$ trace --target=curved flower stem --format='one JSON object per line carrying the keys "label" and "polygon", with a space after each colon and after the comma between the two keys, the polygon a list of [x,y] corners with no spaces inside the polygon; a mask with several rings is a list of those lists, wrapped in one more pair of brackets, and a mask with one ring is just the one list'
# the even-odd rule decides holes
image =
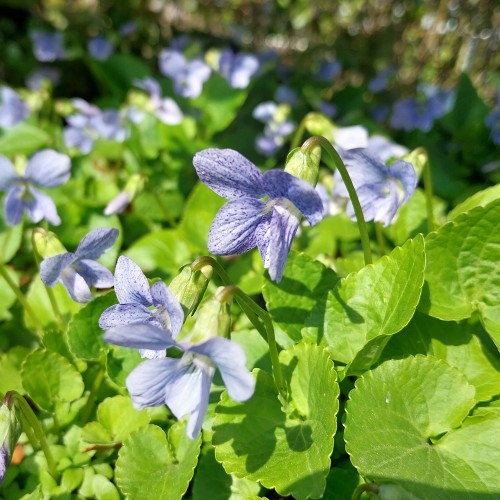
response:
{"label": "curved flower stem", "polygon": [[366,224],[356,191],[344,163],[335,149],[327,139],[321,136],[314,136],[305,141],[301,148],[305,155],[315,147],[319,146],[327,153],[334,163],[340,174],[345,185],[352,203],[357,221],[363,249],[365,265],[372,263],[372,257],[369,238]]}
{"label": "curved flower stem", "polygon": [[21,290],[15,282],[11,278],[3,264],[0,264],[0,276],[4,279],[7,284],[12,290],[30,318],[33,322],[38,335],[40,339],[44,336],[44,329],[42,324]]}
{"label": "curved flower stem", "polygon": [[55,462],[51,452],[42,426],[30,406],[25,399],[25,398],[15,391],[10,391],[5,395],[4,402],[8,407],[11,399],[20,408],[20,410],[24,419],[30,428],[27,432],[23,429],[28,436],[34,434],[46,458],[49,472],[57,481],[58,475]]}
{"label": "curved flower stem", "polygon": [[429,232],[436,231],[436,226],[434,218],[433,205],[433,191],[431,173],[428,158],[424,165],[423,171],[424,189],[426,201],[426,206],[428,225]]}
{"label": "curved flower stem", "polygon": [[[60,331],[63,332],[65,331],[65,326],[63,320],[62,315],[58,306],[56,297],[52,288],[44,286],[45,289],[55,316],[57,325]],[[37,250],[36,244],[34,238],[36,229],[33,229],[31,238],[34,258],[38,268],[40,268],[41,257]]]}
{"label": "curved flower stem", "polygon": [[[233,294],[236,300],[257,330],[264,338],[268,343],[275,383],[280,395],[286,400],[287,393],[286,386],[279,361],[279,355],[274,332],[274,327],[271,319],[268,313],[257,304],[245,293],[235,285]],[[208,256],[204,256],[197,259],[192,263],[191,267],[194,272],[209,264],[213,267],[223,282],[225,286],[232,285],[229,276],[216,260]]]}
{"label": "curved flower stem", "polygon": [[364,483],[360,485],[359,485],[354,492],[351,498],[351,500],[359,500],[364,492],[378,493],[379,489],[378,485],[374,483]]}

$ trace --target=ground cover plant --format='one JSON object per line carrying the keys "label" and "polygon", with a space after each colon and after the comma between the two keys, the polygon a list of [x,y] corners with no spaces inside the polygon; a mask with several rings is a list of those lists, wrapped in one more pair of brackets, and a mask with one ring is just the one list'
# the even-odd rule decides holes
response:
{"label": "ground cover plant", "polygon": [[[469,3],[443,2],[439,13],[392,1],[389,14],[375,2],[340,2],[337,28],[304,2],[281,2],[219,4],[216,10],[197,2],[197,11],[178,5],[178,27],[168,6],[155,2],[97,11],[76,1],[72,8],[41,1],[35,14],[23,6],[7,5],[0,26],[3,41],[0,100],[0,498],[200,499],[315,498],[340,499],[494,499],[500,496],[500,93],[496,55],[476,66],[472,53],[452,59],[457,40],[446,35],[465,26],[479,29],[474,51],[495,50],[499,31],[482,24],[466,24]],[[378,49],[347,53],[343,48],[378,30],[367,21],[372,13],[390,38],[399,33],[405,49],[393,56]],[[263,49],[259,44],[260,15],[276,21]],[[443,35],[440,55],[423,65],[439,34]],[[426,49],[411,47],[417,32]],[[255,14],[258,26],[248,30]],[[210,15],[218,12],[220,27]]]}

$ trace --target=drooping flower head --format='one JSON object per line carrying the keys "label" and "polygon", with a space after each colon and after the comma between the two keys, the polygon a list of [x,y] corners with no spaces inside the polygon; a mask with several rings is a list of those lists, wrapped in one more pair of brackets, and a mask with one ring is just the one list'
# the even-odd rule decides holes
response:
{"label": "drooping flower head", "polygon": [[30,113],[30,109],[15,91],[8,87],[3,86],[0,90],[0,127],[7,129],[12,128],[26,119]]}
{"label": "drooping flower head", "polygon": [[[367,149],[358,148],[345,151],[341,151],[340,154],[344,162],[357,193],[365,219],[381,222],[387,226],[392,222],[400,206],[407,202],[414,192],[417,185],[417,178],[415,170],[411,164],[402,160],[397,160],[388,167],[383,163],[381,159]],[[337,170],[334,176],[335,182],[333,192],[336,196],[348,198],[348,192]],[[355,216],[352,204],[349,200],[346,208],[347,214],[355,221]]]}
{"label": "drooping flower head", "polygon": [[44,219],[55,225],[59,225],[61,221],[54,203],[50,197],[38,189],[39,187],[48,188],[60,186],[67,182],[70,176],[70,160],[68,156],[49,149],[36,152],[28,161],[24,175],[18,175],[10,161],[0,154],[0,191],[6,191],[4,202],[4,211],[7,225],[15,225],[19,224],[25,211],[32,222],[36,223]]}
{"label": "drooping flower head", "polygon": [[[322,219],[323,207],[320,197],[310,184],[282,170],[273,169],[262,174],[256,166],[236,151],[229,149],[206,149],[196,154],[193,161],[199,178],[216,193],[229,200],[218,212],[212,224],[208,237],[208,250],[214,254],[221,255],[241,254],[257,246],[271,278],[277,282],[281,280],[293,238],[299,226],[303,214],[312,226]],[[269,197],[264,202],[263,197]]]}
{"label": "drooping flower head", "polygon": [[181,52],[171,49],[163,49],[159,55],[159,65],[161,73],[166,76],[173,79],[175,92],[184,97],[191,99],[198,97],[201,93],[204,84],[211,75],[211,67],[198,57],[188,62]]}
{"label": "drooping flower head", "polygon": [[[167,336],[172,339],[176,338],[180,331],[184,320],[184,314],[181,306],[165,284],[159,280],[150,287],[147,279],[138,265],[126,256],[119,256],[115,270],[114,290],[120,303],[110,307],[103,312],[99,320],[99,326],[105,330],[134,323],[142,323],[151,324],[165,331]],[[140,351],[142,357],[152,358],[165,357],[165,352],[164,348],[158,351],[144,350]]]}
{"label": "drooping flower head", "polygon": [[113,274],[105,267],[96,261],[100,256],[114,244],[118,235],[118,230],[113,228],[97,228],[86,235],[80,242],[75,252],[66,252],[44,259],[40,266],[40,277],[45,285],[51,287],[56,285],[59,281],[63,284],[71,298],[78,302],[87,302],[94,298],[90,287],[101,288],[109,288],[113,286],[114,282]]}

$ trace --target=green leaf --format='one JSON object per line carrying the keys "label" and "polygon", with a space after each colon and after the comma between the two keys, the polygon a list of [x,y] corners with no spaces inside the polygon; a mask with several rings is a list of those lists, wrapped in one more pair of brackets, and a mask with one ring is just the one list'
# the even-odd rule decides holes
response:
{"label": "green leaf", "polygon": [[195,187],[191,193],[185,205],[183,217],[178,227],[178,237],[187,243],[190,249],[194,252],[207,252],[207,241],[209,229],[214,218],[219,209],[227,202],[200,182]]}
{"label": "green leaf", "polygon": [[416,312],[410,323],[403,330],[392,337],[385,348],[379,362],[389,359],[402,358],[418,354],[429,354],[444,360],[451,366],[455,367],[465,375],[470,384],[474,385],[476,389],[476,400],[481,401],[487,401],[496,395],[500,394],[500,360],[496,354],[490,351],[478,334],[478,327],[464,322],[459,323],[442,321]]}
{"label": "green leaf", "polygon": [[274,488],[282,496],[292,495],[299,499],[322,497],[326,484],[326,477],[330,469],[330,458],[333,448],[333,439],[336,429],[336,415],[339,405],[339,390],[333,365],[327,353],[320,347],[308,344],[299,344],[279,353],[289,393],[289,400],[286,405],[286,413],[282,408],[273,379],[265,371],[253,370],[257,378],[255,392],[251,399],[244,403],[233,402],[225,392],[215,411],[213,442],[217,460],[221,462],[227,473],[259,482],[267,488]]}
{"label": "green leaf", "polygon": [[193,484],[193,500],[205,500],[207,497],[207,492],[210,492],[210,500],[247,500],[258,495],[260,488],[259,484],[244,478],[239,478],[233,475],[226,474],[222,466],[215,459],[214,449],[209,449],[205,454],[201,455],[194,479]]}
{"label": "green leaf", "polygon": [[288,258],[282,281],[278,284],[267,279],[263,289],[263,294],[266,301],[268,311],[276,325],[281,331],[277,330],[277,339],[280,344],[287,346],[298,342],[302,339],[301,330],[313,307],[324,307],[325,299],[328,291],[332,289],[338,280],[336,274],[318,261],[313,260],[309,257],[292,251]]}
{"label": "green leaf", "polygon": [[458,205],[452,210],[449,212],[448,217],[451,221],[462,213],[467,212],[479,206],[484,207],[490,203],[500,198],[500,184],[496,185],[488,188],[481,191],[477,192]]}
{"label": "green leaf", "polygon": [[160,231],[149,233],[136,241],[125,253],[131,259],[139,265],[144,272],[150,272],[155,270],[159,270],[173,274],[177,274],[180,267],[188,262],[190,258],[190,253],[187,246],[179,236],[176,230],[167,229]]}
{"label": "green leaf", "polygon": [[76,400],[83,394],[84,388],[84,384],[80,373],[71,365],[67,359],[56,353],[42,350],[37,350],[30,354],[23,365],[21,375],[24,388],[38,405],[47,411],[53,412],[57,402],[70,402]]}
{"label": "green leaf", "polygon": [[117,395],[113,397],[107,398],[99,404],[97,411],[97,418],[98,422],[91,422],[90,425],[98,423],[107,432],[102,432],[103,438],[107,434],[111,438],[104,441],[93,441],[88,438],[95,434],[96,430],[94,426],[90,428],[91,432],[90,436],[86,433],[87,425],[84,429],[83,439],[88,443],[97,442],[122,442],[129,437],[132,432],[147,425],[150,419],[147,411],[143,410],[139,411],[134,408],[129,397]]}
{"label": "green leaf", "polygon": [[419,235],[401,247],[397,247],[388,255],[341,280],[327,296],[324,317],[315,310],[307,322],[308,326],[303,330],[303,334],[328,346],[333,358],[347,364],[352,362],[350,373],[359,373],[370,367],[377,359],[383,347],[391,335],[399,331],[410,321],[420,297],[424,274],[425,258],[423,237]]}
{"label": "green leaf", "polygon": [[19,224],[15,226],[6,226],[2,218],[0,218],[0,264],[9,262],[15,255],[21,246],[23,231],[23,225]]}
{"label": "green leaf", "polygon": [[444,499],[456,500],[475,498],[497,498],[500,493],[500,419],[493,414],[480,417],[467,417],[475,402],[474,387],[469,384],[463,374],[443,361],[432,357],[417,357],[387,362],[358,379],[355,389],[350,392],[346,410],[345,433],[346,448],[353,463],[362,476],[378,483],[393,483],[424,500]]}
{"label": "green leaf", "polygon": [[459,320],[470,317],[475,310],[479,311],[486,329],[500,349],[500,267],[498,263],[498,248],[500,248],[500,198],[484,207],[479,207],[457,216],[455,220],[443,226],[438,231],[427,235],[426,242],[427,265],[425,275],[426,280],[419,309],[431,316],[446,320]]}
{"label": "green leaf", "polygon": [[102,340],[103,331],[99,327],[98,321],[103,311],[112,305],[117,303],[116,295],[111,292],[94,299],[83,307],[78,313],[74,315],[68,326],[68,340],[70,349],[73,354],[79,358],[86,360],[98,360],[107,348],[107,344]]}
{"label": "green leaf", "polygon": [[185,422],[179,421],[170,428],[167,437],[162,429],[154,425],[149,425],[131,434],[119,452],[116,468],[116,482],[125,495],[138,500],[156,498],[164,500],[177,500],[182,498],[187,489],[197,463],[201,439],[191,440],[185,434]]}
{"label": "green leaf", "polygon": [[21,365],[30,352],[29,348],[21,346],[15,346],[6,353],[0,353],[0,393],[3,394],[10,390],[14,390],[22,394],[24,390],[22,385],[21,376]]}
{"label": "green leaf", "polygon": [[106,365],[108,375],[114,383],[122,387],[125,387],[125,381],[128,375],[135,367],[139,365],[142,360],[138,351],[138,350],[113,345],[109,345],[109,348]]}
{"label": "green leaf", "polygon": [[[0,276],[0,320],[5,319],[9,319],[10,317],[9,309],[16,301],[16,295],[10,287],[2,276]],[[15,272],[8,267],[4,267],[5,271],[14,283],[18,284],[19,279]]]}
{"label": "green leaf", "polygon": [[8,157],[11,157],[15,155],[29,155],[50,144],[50,136],[44,131],[34,126],[27,123],[22,123],[11,129],[5,130],[0,134],[0,153]]}
{"label": "green leaf", "polygon": [[95,474],[92,479],[92,486],[95,496],[96,500],[120,500],[120,495],[115,485],[108,479],[104,476],[100,474]]}

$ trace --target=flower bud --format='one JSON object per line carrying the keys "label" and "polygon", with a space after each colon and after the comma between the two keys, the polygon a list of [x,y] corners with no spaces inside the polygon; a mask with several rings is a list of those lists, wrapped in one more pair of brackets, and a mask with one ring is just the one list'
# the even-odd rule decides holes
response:
{"label": "flower bud", "polygon": [[60,242],[55,234],[42,228],[33,228],[33,243],[37,252],[43,260],[44,259],[63,253],[67,252],[67,251],[63,244]]}
{"label": "flower bud", "polygon": [[311,112],[306,115],[304,123],[305,128],[311,135],[316,136],[322,136],[331,142],[333,142],[333,136],[335,128],[336,128],[330,120],[321,113]]}
{"label": "flower bud", "polygon": [[196,271],[192,271],[191,266],[188,265],[183,267],[179,275],[174,278],[170,284],[169,288],[178,300],[183,308],[185,316],[195,312],[203,297],[212,276],[213,269],[209,264]]}
{"label": "flower bud", "polygon": [[303,179],[314,187],[317,185],[319,170],[319,165],[321,157],[321,147],[317,146],[311,150],[304,153],[301,148],[297,148],[288,153],[286,165],[284,171],[294,176]]}
{"label": "flower bud", "polygon": [[10,462],[14,450],[22,430],[18,415],[16,414],[17,410],[15,405],[13,403],[10,408],[9,405],[4,402],[0,408],[0,485],[2,483],[7,467]]}
{"label": "flower bud", "polygon": [[428,155],[425,149],[421,147],[419,147],[408,153],[402,157],[402,160],[412,164],[417,174],[417,178],[420,178],[428,162]]}

